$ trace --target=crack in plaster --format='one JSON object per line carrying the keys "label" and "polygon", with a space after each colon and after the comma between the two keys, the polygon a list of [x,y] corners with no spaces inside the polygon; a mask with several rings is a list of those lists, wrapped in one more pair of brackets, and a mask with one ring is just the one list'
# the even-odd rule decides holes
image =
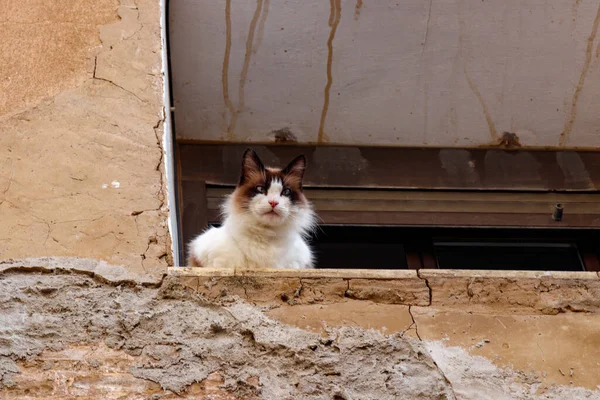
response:
{"label": "crack in plaster", "polygon": [[[104,81],[139,100],[143,104],[150,105],[151,101],[143,99],[144,95],[133,92],[111,80],[99,76],[102,72],[102,68],[108,61],[102,55],[112,51],[117,44],[129,40],[140,40],[153,39],[149,31],[144,29],[147,24],[143,24],[141,20],[143,15],[137,6],[128,5],[123,1],[117,7],[117,14],[123,14],[119,11],[126,12],[126,21],[121,15],[117,15],[117,24],[113,22],[99,26],[100,39],[104,46],[94,55],[89,55],[87,59],[93,63],[93,70],[88,69],[87,76],[80,85],[77,85],[74,89],[84,86],[90,82],[97,81]],[[53,231],[57,224],[62,224],[72,222],[90,221],[92,222],[111,214],[106,214],[101,217],[93,219],[82,219],[56,222],[48,220],[37,215],[33,211],[25,209],[22,205],[18,206],[10,202],[6,203],[26,213],[45,225],[45,232],[40,230],[43,235],[40,240],[40,245],[47,253],[49,244],[57,244],[64,248],[68,248],[60,242],[60,238],[52,237]],[[160,134],[157,130],[165,119],[163,110],[161,118],[153,128],[160,156],[155,169],[160,173],[159,188],[156,196],[161,204],[154,211],[161,213],[158,217],[162,217],[165,209],[165,181],[164,174],[161,168],[164,162],[163,157],[163,150],[161,145]],[[143,145],[130,138],[137,133],[119,129],[118,134],[110,134],[111,138],[124,140],[137,146]],[[14,187],[13,183],[14,169],[13,169],[6,189],[0,191],[0,204],[3,204]],[[168,234],[164,236],[160,224],[156,224],[156,233],[150,237],[156,237],[160,246],[166,241],[166,247],[170,246]],[[111,146],[92,139],[88,141],[92,145],[97,144],[107,149],[118,148],[117,146]],[[118,124],[91,110],[85,110],[91,114],[95,114],[113,126],[118,127]],[[89,193],[83,193],[77,192],[62,197],[85,195],[100,201],[100,199]],[[147,244],[143,254],[145,258],[152,243],[151,239],[146,243],[138,239],[140,245]],[[33,202],[46,202],[60,197],[50,197],[41,199],[34,199]],[[169,266],[168,255],[169,251],[160,252],[159,260],[167,256],[166,262]],[[85,181],[88,177],[71,176],[71,179],[78,181]],[[140,233],[139,221],[135,218],[135,226],[138,238]],[[50,105],[56,101],[53,96],[46,105]],[[105,131],[99,130],[96,134],[107,135]],[[81,231],[81,234],[92,237],[94,236]],[[39,105],[34,105],[30,110],[36,110]],[[3,117],[9,118],[14,114],[10,114]],[[115,232],[112,235],[119,241]],[[127,22],[126,26],[118,20]],[[55,243],[49,242],[50,237]],[[157,74],[147,74],[158,77]],[[149,148],[144,143],[143,148]],[[24,193],[23,198],[29,198]],[[108,232],[103,237],[112,234]],[[146,209],[142,211],[152,211]],[[135,16],[133,11],[128,10],[135,10]]]}
{"label": "crack in plaster", "polygon": [[471,284],[473,284],[474,280],[474,278],[470,278],[466,283],[466,292],[468,300],[468,302],[470,305],[474,295],[474,294],[471,288]]}
{"label": "crack in plaster", "polygon": [[422,341],[422,339],[420,335],[418,330],[418,326],[416,321],[412,312],[412,305],[409,305],[408,308],[408,312],[411,318],[412,322],[411,324],[406,330],[406,331],[410,330],[414,325],[416,337],[421,341]]}
{"label": "crack in plaster", "polygon": [[102,78],[96,76],[97,62],[97,60],[98,56],[96,56],[94,60],[94,67],[92,79],[107,82],[124,91],[132,95],[142,102],[147,104],[147,101],[143,99],[133,92],[117,84],[111,80],[110,79]]}
{"label": "crack in plaster", "polygon": [[428,301],[428,305],[426,306],[431,306],[432,304],[432,289],[429,282],[427,278],[422,277],[420,273],[420,269],[417,269],[416,272],[417,277],[425,282],[426,288],[427,286],[429,296]]}
{"label": "crack in plaster", "polygon": [[45,238],[43,244],[45,250],[47,250],[47,242],[50,237],[52,230],[49,222],[45,219],[41,217],[34,213],[31,209],[23,208],[8,200],[5,197],[0,204],[6,203],[10,205],[16,209],[20,210],[24,212],[40,222],[45,225],[47,230]]}
{"label": "crack in plaster", "polygon": [[[161,137],[159,131],[166,118],[166,111],[163,106],[161,110],[161,117],[152,128],[156,140],[156,144],[159,154],[157,163],[154,170],[159,173],[159,187],[155,196],[159,201],[159,205],[154,209],[148,209],[140,211],[135,211],[131,213],[134,218],[138,238],[140,233],[138,216],[144,212],[154,211],[163,214],[165,205],[165,181],[163,164],[164,160],[164,154]],[[140,254],[140,264],[144,272],[146,272],[145,260],[148,258],[147,254],[153,244],[159,244],[159,232],[157,227],[154,233],[148,238],[145,250]],[[108,82],[128,93],[134,96],[143,103],[148,103],[143,99],[133,92],[115,83],[112,80],[98,77],[96,73],[98,64],[98,55],[94,59],[93,79],[104,81]],[[145,27],[140,21],[140,14],[137,2],[135,6],[128,6],[121,4],[121,6],[136,11],[136,23],[140,25],[134,32],[119,41],[126,41],[131,39],[139,33]],[[160,259],[168,255],[167,251],[157,258]],[[106,52],[112,50],[112,45]],[[154,76],[156,74],[148,74]]]}
{"label": "crack in plaster", "polygon": [[295,295],[295,297],[299,297],[301,296],[304,289],[304,283],[302,279],[301,278],[299,279],[300,287],[296,290]]}
{"label": "crack in plaster", "polygon": [[132,38],[143,29],[144,25],[140,23],[139,17],[140,15],[139,10],[137,6],[137,0],[136,1],[136,6],[126,6],[128,9],[135,10],[137,11],[136,16],[136,22],[138,22],[140,26],[139,28],[130,35],[122,39],[122,41],[126,41]]}
{"label": "crack in plaster", "polygon": [[[165,196],[164,192],[165,188],[163,163],[164,161],[164,153],[162,145],[162,141],[159,134],[160,128],[165,120],[166,116],[164,106],[162,109],[162,116],[153,127],[153,131],[155,135],[156,143],[159,153],[159,158],[154,170],[159,173],[159,188],[155,196],[159,201],[160,203],[157,208],[153,209],[139,210],[133,211],[131,214],[134,218],[138,235],[139,236],[138,216],[143,213],[153,211],[161,213],[164,212],[165,202]],[[154,235],[149,236],[146,248],[140,256],[140,262],[142,269],[146,272],[147,270],[143,262],[147,259],[147,254],[152,244],[158,244],[159,231],[155,231]],[[161,259],[166,253],[157,258]]]}

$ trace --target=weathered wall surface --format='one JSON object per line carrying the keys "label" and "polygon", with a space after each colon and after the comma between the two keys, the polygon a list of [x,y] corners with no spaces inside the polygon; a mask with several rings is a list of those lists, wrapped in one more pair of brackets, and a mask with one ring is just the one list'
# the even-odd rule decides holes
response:
{"label": "weathered wall surface", "polygon": [[0,132],[0,259],[30,256],[82,256],[106,260],[114,264],[125,264],[135,271],[166,267],[170,259],[170,242],[166,222],[167,214],[161,141],[163,116],[159,1],[155,0],[106,0],[96,1],[8,0],[0,3]]}
{"label": "weathered wall surface", "polygon": [[[595,354],[581,357],[582,352],[593,350],[593,334],[584,339],[587,348],[568,347],[580,340],[582,332],[597,332],[598,316],[572,313],[559,320],[543,320],[534,315],[520,321],[511,315],[473,313],[427,308],[405,310],[407,306],[347,299],[334,303],[313,298],[310,291],[296,295],[302,302],[312,298],[312,304],[299,305],[280,299],[258,308],[223,289],[218,299],[211,300],[197,292],[198,282],[155,274],[141,277],[126,269],[91,260],[71,259],[36,259],[0,263],[0,397],[4,399],[71,399],[75,398],[138,399],[204,398],[221,399],[346,399],[477,400],[600,399],[600,392],[586,389],[598,375],[584,368],[597,362]],[[523,357],[541,351],[548,359],[530,357],[532,364],[516,364],[513,370],[510,357],[497,361],[489,347],[500,353],[506,344]],[[558,361],[561,354],[565,384],[539,372],[540,367],[550,368]],[[491,320],[509,332],[502,344],[501,332],[489,337]],[[549,331],[533,342],[526,341],[525,331]],[[468,334],[472,339],[470,345],[456,342]],[[571,329],[557,337],[561,344],[552,341],[551,334]],[[302,329],[279,323],[272,318],[283,320]],[[398,322],[394,327],[385,320]],[[456,335],[452,330],[468,332]],[[582,357],[578,364],[568,364]],[[379,318],[379,323],[367,324]]]}
{"label": "weathered wall surface", "polygon": [[305,143],[371,144],[405,146],[496,146],[505,131],[515,133],[524,147],[578,147],[591,148],[600,146],[597,111],[600,107],[599,35],[600,9],[596,0],[507,1],[445,0],[364,1],[360,0],[293,0],[279,3],[270,0],[202,2],[184,0],[173,2],[171,20],[177,134],[182,138],[208,140],[272,142],[272,131],[288,128],[296,139]]}
{"label": "weathered wall surface", "polygon": [[[595,272],[469,271],[419,270],[374,271],[308,270],[293,273],[283,270],[253,271],[220,271],[201,269],[171,268],[172,273],[179,275],[186,286],[215,302],[232,294],[252,304],[264,307],[268,316],[303,329],[326,334],[330,327],[356,326],[392,334],[397,333],[425,342],[435,361],[451,380],[456,393],[462,392],[461,399],[528,399],[527,390],[533,390],[539,394],[553,392],[557,386],[572,386],[595,391],[581,398],[600,398],[600,336],[596,335],[600,328],[600,275]],[[518,385],[512,388],[509,382],[513,378],[520,382],[526,380],[528,389]],[[478,389],[480,374],[486,375],[490,380]],[[451,346],[453,350],[437,352],[440,347]],[[471,363],[478,366],[465,375]],[[482,387],[489,392],[484,395]],[[562,398],[572,398],[564,394]]]}
{"label": "weathered wall surface", "polygon": [[222,398],[267,399],[380,398],[453,399],[450,386],[422,345],[397,335],[388,336],[353,328],[335,330],[325,337],[278,323],[265,317],[259,309],[230,297],[221,303],[212,303],[176,284],[177,277],[162,281],[160,275],[143,283],[131,282],[131,275],[96,262],[60,260],[48,266],[38,260],[31,263],[0,263],[0,302],[3,308],[0,318],[0,383],[2,398],[70,398],[80,396],[108,399],[149,398],[153,395],[192,394],[205,391],[206,378],[222,379]]}

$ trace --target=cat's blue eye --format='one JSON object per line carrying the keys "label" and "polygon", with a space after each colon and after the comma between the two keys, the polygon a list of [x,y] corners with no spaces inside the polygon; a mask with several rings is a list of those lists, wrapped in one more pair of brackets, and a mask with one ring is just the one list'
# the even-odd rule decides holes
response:
{"label": "cat's blue eye", "polygon": [[289,188],[285,188],[282,192],[281,194],[284,196],[289,196],[291,194],[291,190]]}
{"label": "cat's blue eye", "polygon": [[257,193],[264,194],[265,190],[266,189],[262,186],[257,186],[255,189]]}

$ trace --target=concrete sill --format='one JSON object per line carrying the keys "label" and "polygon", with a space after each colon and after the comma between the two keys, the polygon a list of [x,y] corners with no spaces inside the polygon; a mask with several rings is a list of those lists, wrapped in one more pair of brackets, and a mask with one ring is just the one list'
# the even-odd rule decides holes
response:
{"label": "concrete sill", "polygon": [[168,274],[179,278],[184,285],[205,296],[215,300],[232,295],[236,295],[256,304],[286,303],[291,304],[327,304],[345,301],[350,299],[371,301],[375,303],[458,308],[482,312],[486,309],[497,313],[500,308],[503,312],[554,314],[562,312],[600,312],[600,276],[595,272],[563,272],[460,270],[276,270],[238,270],[174,267],[168,269]]}

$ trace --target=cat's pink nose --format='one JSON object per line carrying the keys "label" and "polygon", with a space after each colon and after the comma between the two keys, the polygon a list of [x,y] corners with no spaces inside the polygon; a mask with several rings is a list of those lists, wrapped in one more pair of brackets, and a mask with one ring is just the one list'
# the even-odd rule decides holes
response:
{"label": "cat's pink nose", "polygon": [[272,207],[273,208],[274,208],[279,204],[278,201],[274,200],[270,200],[269,203]]}

